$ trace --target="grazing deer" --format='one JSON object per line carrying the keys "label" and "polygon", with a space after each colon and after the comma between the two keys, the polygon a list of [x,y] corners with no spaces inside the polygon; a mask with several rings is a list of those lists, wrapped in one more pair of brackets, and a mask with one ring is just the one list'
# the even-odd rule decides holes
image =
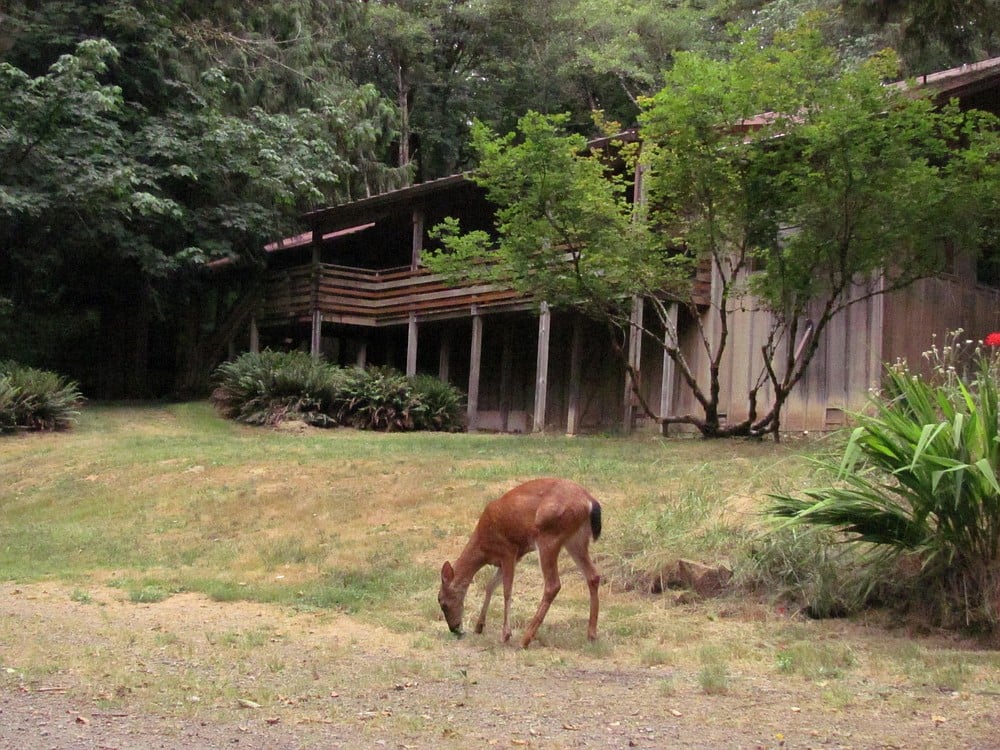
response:
{"label": "grazing deer", "polygon": [[486,565],[495,565],[499,570],[486,586],[485,599],[474,632],[483,632],[492,594],[502,580],[504,591],[504,614],[501,640],[506,643],[512,634],[509,619],[514,570],[517,563],[530,550],[537,549],[544,580],[544,590],[540,604],[523,637],[522,647],[529,645],[561,587],[558,568],[558,557],[563,547],[567,550],[586,579],[590,595],[588,639],[596,639],[599,607],[598,592],[600,577],[588,554],[590,540],[599,538],[601,531],[601,504],[582,486],[564,479],[545,478],[532,480],[518,486],[486,506],[469,541],[455,563],[445,562],[441,572],[441,585],[438,600],[450,630],[460,636],[466,592],[475,574]]}

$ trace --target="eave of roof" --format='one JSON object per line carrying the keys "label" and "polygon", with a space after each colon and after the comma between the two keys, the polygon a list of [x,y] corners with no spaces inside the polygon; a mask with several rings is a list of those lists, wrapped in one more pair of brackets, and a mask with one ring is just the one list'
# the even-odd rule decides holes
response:
{"label": "eave of roof", "polygon": [[[476,183],[465,173],[460,173],[389,191],[340,205],[318,209],[304,214],[303,219],[316,231],[327,232],[346,228],[364,221],[370,221],[390,213],[402,206],[418,203],[432,195],[463,187],[473,187]],[[590,148],[605,148],[614,141],[629,142],[638,140],[638,130],[630,129],[617,134],[587,141]]]}
{"label": "eave of roof", "polygon": [[[310,246],[313,242],[313,232],[309,231],[290,237],[281,239],[267,244],[264,248],[266,253],[274,253],[300,247]],[[324,241],[360,232],[375,226],[374,221],[325,234],[320,238]],[[221,268],[233,265],[234,261],[229,257],[213,260],[205,265],[210,268]]]}
{"label": "eave of roof", "polygon": [[937,98],[945,98],[958,97],[975,93],[991,86],[995,86],[1000,78],[1000,56],[920,76],[909,80],[899,82],[894,85],[921,90],[932,90]]}
{"label": "eave of roof", "polygon": [[401,206],[418,202],[428,196],[459,187],[475,185],[466,174],[456,174],[379,194],[336,206],[319,209],[306,213],[303,217],[315,231],[327,232],[345,229],[390,213]]}

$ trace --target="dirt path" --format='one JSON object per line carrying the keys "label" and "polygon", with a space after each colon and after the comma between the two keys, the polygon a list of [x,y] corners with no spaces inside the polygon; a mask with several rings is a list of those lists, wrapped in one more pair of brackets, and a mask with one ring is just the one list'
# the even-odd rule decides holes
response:
{"label": "dirt path", "polygon": [[[1,585],[0,590],[0,747],[4,750],[151,750],[155,748],[245,748],[268,750],[318,748],[981,748],[1000,748],[1000,697],[985,690],[946,691],[932,686],[888,681],[861,667],[832,682],[786,677],[748,662],[735,664],[725,692],[706,694],[691,664],[645,666],[630,656],[585,654],[542,643],[526,651],[497,646],[490,635],[456,642],[444,637],[391,633],[338,615],[296,614],[252,603],[217,604],[192,595],[178,595],[158,604],[137,605],[112,599],[79,604],[62,587]],[[866,634],[845,623],[823,629],[822,638],[864,638]]]}

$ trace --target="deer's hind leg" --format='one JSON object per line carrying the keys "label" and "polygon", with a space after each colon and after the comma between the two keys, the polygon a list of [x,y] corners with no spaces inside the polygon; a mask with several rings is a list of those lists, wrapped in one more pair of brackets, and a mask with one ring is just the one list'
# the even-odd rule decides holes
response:
{"label": "deer's hind leg", "polygon": [[589,543],[590,539],[589,528],[585,527],[568,541],[565,548],[576,564],[587,583],[590,596],[590,609],[587,634],[589,640],[595,640],[597,636],[597,626],[599,611],[599,592],[600,576],[589,555]]}

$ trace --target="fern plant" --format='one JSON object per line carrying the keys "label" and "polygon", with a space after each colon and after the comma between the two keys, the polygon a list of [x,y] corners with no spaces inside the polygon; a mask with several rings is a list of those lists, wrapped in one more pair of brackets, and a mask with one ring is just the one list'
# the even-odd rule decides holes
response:
{"label": "fern plant", "polygon": [[346,388],[349,378],[343,370],[318,360],[303,352],[278,352],[268,350],[258,353],[247,353],[232,361],[224,363],[216,370],[217,384],[210,399],[225,416],[250,424],[276,424],[291,418],[324,426],[333,421],[331,415],[346,396]]}
{"label": "fern plant", "polygon": [[0,431],[10,432],[17,429],[38,430],[59,430],[68,428],[76,419],[84,399],[77,384],[51,371],[19,365],[13,362],[0,362]]}
{"label": "fern plant", "polygon": [[314,358],[304,352],[266,352],[248,353],[219,367],[216,372],[217,384],[212,395],[212,401],[224,416],[250,424],[271,425],[293,418],[320,427],[346,426],[383,431],[432,430],[456,431],[462,428],[462,396],[456,388],[428,376],[407,377],[391,368],[373,368],[366,370],[338,367]]}
{"label": "fern plant", "polygon": [[996,358],[984,357],[972,377],[950,367],[945,378],[936,380],[912,374],[904,365],[889,369],[883,393],[872,401],[872,413],[859,415],[839,466],[831,466],[836,472],[836,484],[803,492],[804,497],[777,495],[769,512],[792,523],[823,527],[842,532],[848,540],[871,546],[875,557],[892,558],[904,555],[919,562],[918,576],[927,591],[939,592],[946,620],[949,613],[960,613],[964,624],[994,627],[1000,619],[1000,483],[997,475],[1000,447]]}

